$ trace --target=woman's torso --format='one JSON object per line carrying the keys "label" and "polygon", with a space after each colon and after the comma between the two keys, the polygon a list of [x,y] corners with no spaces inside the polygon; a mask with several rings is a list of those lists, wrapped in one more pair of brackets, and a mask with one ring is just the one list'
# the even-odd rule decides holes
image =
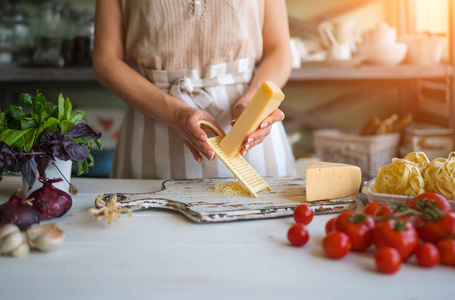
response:
{"label": "woman's torso", "polygon": [[[262,55],[262,31],[264,8],[264,0],[122,0],[126,37],[126,55],[137,64],[139,72],[162,90],[194,107],[206,110],[215,117],[222,128],[226,131],[230,128],[233,106],[245,91],[251,78],[255,62],[259,61]],[[130,178],[204,178],[233,176],[220,160],[213,162],[205,160],[199,165],[194,159],[188,148],[184,146],[179,134],[161,123],[155,121],[130,108],[126,115],[116,152],[111,175],[115,177]],[[254,148],[244,157],[261,176],[276,176],[295,175],[293,156],[282,123],[273,125],[272,132],[263,143]],[[192,88],[182,88],[187,80]],[[205,82],[202,86],[197,86],[199,79]],[[195,9],[196,2],[204,4]],[[207,107],[200,107],[205,102]]]}
{"label": "woman's torso", "polygon": [[264,9],[264,0],[121,0],[123,12],[126,38],[126,51],[128,58],[132,59],[136,64],[157,70],[196,69],[216,64],[233,61],[244,58],[251,58],[258,62],[262,55],[262,32]]}

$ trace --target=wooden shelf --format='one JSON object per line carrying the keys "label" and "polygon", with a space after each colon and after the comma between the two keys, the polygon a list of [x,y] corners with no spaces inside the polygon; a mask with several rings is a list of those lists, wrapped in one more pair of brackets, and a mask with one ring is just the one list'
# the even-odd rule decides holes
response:
{"label": "wooden shelf", "polygon": [[79,67],[57,68],[45,68],[19,67],[9,66],[7,67],[0,67],[0,83],[5,82],[19,82],[42,81],[65,82],[95,82],[96,78],[93,69],[90,67]]}
{"label": "wooden shelf", "polygon": [[356,66],[334,65],[328,65],[313,63],[304,64],[301,69],[294,69],[291,74],[290,81],[304,81],[359,80],[382,80],[438,78],[452,77],[454,71],[452,66],[448,65],[426,66],[407,65],[391,66],[360,65]]}
{"label": "wooden shelf", "polygon": [[[303,64],[302,69],[294,69],[291,74],[290,81],[304,81],[359,80],[382,80],[405,79],[436,78],[452,77],[454,72],[453,67],[449,65],[427,66],[404,65],[396,66],[384,66],[362,65],[355,66],[337,65],[327,65],[315,63]],[[92,68],[88,67],[52,68],[9,67],[8,67],[0,67],[0,83],[13,82],[45,81],[64,82],[95,82],[96,78]]]}

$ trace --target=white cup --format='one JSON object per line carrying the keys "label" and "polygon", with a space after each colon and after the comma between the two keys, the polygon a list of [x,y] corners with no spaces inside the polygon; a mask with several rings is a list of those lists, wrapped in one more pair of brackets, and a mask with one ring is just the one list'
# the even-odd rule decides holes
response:
{"label": "white cup", "polygon": [[329,60],[336,61],[341,61],[350,60],[352,56],[351,55],[351,47],[350,43],[346,42],[341,44],[332,45],[329,50]]}

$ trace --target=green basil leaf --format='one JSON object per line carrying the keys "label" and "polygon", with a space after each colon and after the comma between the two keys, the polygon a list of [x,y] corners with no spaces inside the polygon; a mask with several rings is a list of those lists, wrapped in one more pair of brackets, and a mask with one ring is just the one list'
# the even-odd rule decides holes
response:
{"label": "green basil leaf", "polygon": [[42,134],[46,129],[50,131],[52,134],[58,128],[59,122],[56,118],[50,117],[49,117],[47,121],[40,126],[36,132],[34,138],[34,140],[38,141],[40,138]]}
{"label": "green basil leaf", "polygon": [[65,100],[62,94],[60,92],[58,99],[58,117],[57,117],[60,121],[64,120],[65,114]]}
{"label": "green basil leaf", "polygon": [[34,145],[35,143],[34,137],[37,130],[37,128],[32,128],[25,134],[21,137],[21,139],[16,142],[15,145],[17,147],[24,150],[24,151],[29,152]]}
{"label": "green basil leaf", "polygon": [[86,118],[86,114],[81,111],[77,110],[73,110],[71,116],[71,122],[75,124],[77,124],[81,122],[82,121],[87,120]]}
{"label": "green basil leaf", "polygon": [[68,133],[71,129],[72,128],[76,125],[70,121],[63,121],[59,123],[61,124],[60,125],[63,136],[64,135],[68,134]]}
{"label": "green basil leaf", "polygon": [[25,105],[29,106],[33,106],[32,96],[30,94],[26,93],[21,93],[19,97],[21,103],[23,103]]}
{"label": "green basil leaf", "polygon": [[22,120],[21,121],[21,129],[23,130],[32,128],[36,128],[40,125],[39,124],[34,118],[26,118]]}
{"label": "green basil leaf", "polygon": [[14,144],[18,141],[26,134],[33,129],[19,130],[9,129],[7,129],[0,132],[0,141],[4,141],[7,145],[11,146],[15,146],[21,149],[23,145],[17,146]]}
{"label": "green basil leaf", "polygon": [[65,113],[65,117],[64,115],[65,120],[71,120],[72,112],[72,104],[69,98],[66,98],[65,103],[65,107],[64,109]]}

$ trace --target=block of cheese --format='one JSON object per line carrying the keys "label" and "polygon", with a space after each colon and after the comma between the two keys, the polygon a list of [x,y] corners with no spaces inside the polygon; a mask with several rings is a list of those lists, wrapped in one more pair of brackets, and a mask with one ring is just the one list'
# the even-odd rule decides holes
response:
{"label": "block of cheese", "polygon": [[241,149],[241,147],[247,135],[257,129],[261,122],[276,109],[280,105],[284,98],[284,95],[279,87],[271,81],[264,81],[234,125],[219,144],[222,150],[230,157],[238,153]]}
{"label": "block of cheese", "polygon": [[361,185],[361,169],[356,166],[346,164],[325,162],[311,162],[306,169],[306,200],[309,201],[323,200],[339,198],[355,195],[358,193]]}

